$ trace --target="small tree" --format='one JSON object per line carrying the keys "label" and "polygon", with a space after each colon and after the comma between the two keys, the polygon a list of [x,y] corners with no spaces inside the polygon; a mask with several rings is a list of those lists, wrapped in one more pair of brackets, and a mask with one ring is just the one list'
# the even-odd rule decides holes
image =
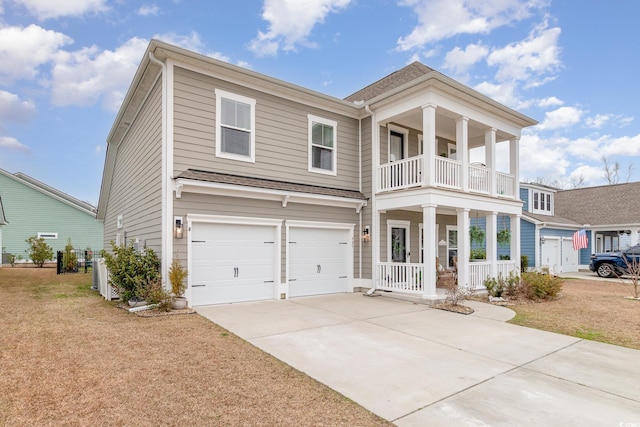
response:
{"label": "small tree", "polygon": [[30,250],[29,254],[30,258],[35,265],[39,267],[43,267],[44,263],[52,259],[53,259],[53,251],[51,247],[47,245],[44,238],[35,236],[32,236],[25,240],[29,244]]}
{"label": "small tree", "polygon": [[130,244],[127,246],[117,246],[111,241],[113,254],[105,253],[105,263],[109,271],[109,282],[117,291],[124,302],[136,298],[142,299],[147,295],[147,290],[151,283],[161,279],[159,270],[160,262],[153,249],[147,248],[141,253],[135,250],[134,246]]}
{"label": "small tree", "polygon": [[62,262],[64,271],[67,272],[77,271],[77,256],[69,238],[67,243],[64,249]]}
{"label": "small tree", "polygon": [[627,254],[623,252],[622,255],[626,268],[627,275],[630,279],[633,289],[633,299],[640,299],[640,258],[636,257],[631,257],[627,256]]}

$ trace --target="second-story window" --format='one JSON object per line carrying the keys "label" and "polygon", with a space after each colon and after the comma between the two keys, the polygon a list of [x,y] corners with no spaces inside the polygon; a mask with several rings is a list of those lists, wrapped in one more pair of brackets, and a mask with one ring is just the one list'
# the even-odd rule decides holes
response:
{"label": "second-story window", "polygon": [[309,171],[314,172],[336,175],[337,167],[337,122],[310,115],[308,116],[309,150]]}
{"label": "second-story window", "polygon": [[255,100],[247,97],[216,89],[216,156],[238,160],[251,162],[255,162]]}
{"label": "second-story window", "polygon": [[552,199],[552,195],[551,193],[534,190],[531,190],[531,197],[530,204],[531,206],[530,211],[533,213],[539,213],[553,215]]}

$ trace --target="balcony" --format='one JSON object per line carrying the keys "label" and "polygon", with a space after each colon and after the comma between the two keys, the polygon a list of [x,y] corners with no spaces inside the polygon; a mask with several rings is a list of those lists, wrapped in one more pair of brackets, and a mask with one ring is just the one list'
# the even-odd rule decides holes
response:
{"label": "balcony", "polygon": [[[423,156],[416,156],[378,166],[377,181],[378,192],[386,192],[410,188],[423,187],[425,183],[426,171]],[[434,186],[448,189],[463,190],[462,165],[460,161],[438,156],[435,156]],[[491,194],[491,170],[483,165],[468,165],[467,182],[467,190],[472,193],[485,194]],[[500,172],[496,172],[494,178],[496,189],[496,196],[512,199],[516,197],[515,193],[516,181],[513,175]]]}

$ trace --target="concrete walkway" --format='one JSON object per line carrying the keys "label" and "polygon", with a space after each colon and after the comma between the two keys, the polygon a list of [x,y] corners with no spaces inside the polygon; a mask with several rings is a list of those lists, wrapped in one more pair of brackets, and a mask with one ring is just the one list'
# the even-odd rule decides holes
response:
{"label": "concrete walkway", "polygon": [[514,315],[512,310],[483,303],[471,302],[476,312],[468,316],[430,308],[424,305],[383,297],[366,297],[360,294],[339,294],[294,299],[199,307],[197,312],[288,364],[325,384],[366,408],[399,426],[447,426],[458,425],[481,426],[564,426],[568,425],[599,426],[640,425],[640,351],[575,338],[504,323]]}

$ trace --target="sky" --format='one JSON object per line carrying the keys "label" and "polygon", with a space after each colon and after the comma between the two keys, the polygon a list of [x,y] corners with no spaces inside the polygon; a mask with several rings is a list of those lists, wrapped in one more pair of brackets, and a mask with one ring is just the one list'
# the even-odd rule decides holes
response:
{"label": "sky", "polygon": [[619,182],[640,181],[640,28],[640,1],[632,0],[267,0],[216,1],[204,0],[128,1],[122,0],[0,0],[0,169],[24,173],[81,200],[97,205],[98,201],[108,133],[150,39],[155,38],[341,99],[416,60],[540,122],[524,130],[520,142],[521,181],[535,181],[567,188],[608,184],[604,174],[603,155],[610,165],[620,164]]}

